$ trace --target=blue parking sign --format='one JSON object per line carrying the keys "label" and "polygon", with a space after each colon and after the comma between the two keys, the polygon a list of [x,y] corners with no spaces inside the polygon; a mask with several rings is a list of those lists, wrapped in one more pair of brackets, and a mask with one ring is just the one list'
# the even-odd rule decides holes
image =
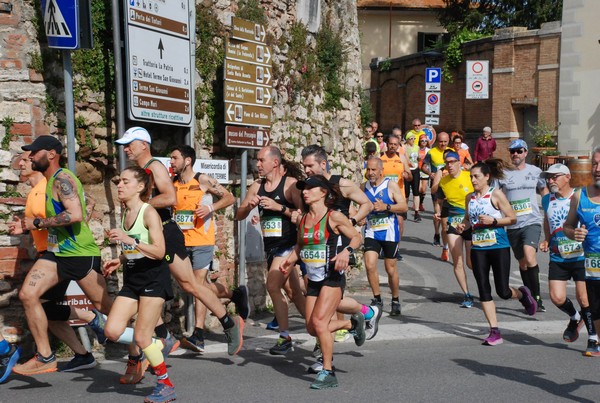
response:
{"label": "blue parking sign", "polygon": [[425,83],[426,91],[441,91],[441,68],[426,68],[425,79]]}
{"label": "blue parking sign", "polygon": [[43,17],[44,30],[48,39],[48,46],[52,48],[63,49],[75,49],[79,48],[78,0],[42,0],[41,4]]}

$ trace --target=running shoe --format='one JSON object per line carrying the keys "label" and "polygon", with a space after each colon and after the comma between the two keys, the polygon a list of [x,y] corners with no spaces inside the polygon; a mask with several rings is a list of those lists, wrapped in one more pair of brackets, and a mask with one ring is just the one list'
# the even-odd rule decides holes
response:
{"label": "running shoe", "polygon": [[293,343],[291,337],[283,338],[284,337],[279,337],[275,345],[269,349],[269,353],[272,355],[283,355],[287,354],[290,350],[293,351]]}
{"label": "running shoe", "polygon": [[163,348],[161,349],[163,356],[164,359],[166,359],[168,355],[169,355],[179,348],[180,344],[180,341],[178,340],[169,332],[167,335],[167,338],[162,338],[160,339],[163,345]]}
{"label": "running shoe", "polygon": [[174,387],[159,382],[153,391],[152,394],[147,396],[144,401],[146,403],[163,403],[170,402],[176,400],[176,395]]}
{"label": "running shoe", "polygon": [[588,340],[587,348],[585,352],[583,352],[583,355],[589,357],[596,357],[600,356],[600,346],[598,341],[592,340]]}
{"label": "running shoe", "polygon": [[356,346],[360,346],[363,345],[366,339],[365,326],[365,321],[363,313],[356,313],[351,316],[352,330],[348,331],[354,338]]}
{"label": "running shoe", "polygon": [[390,316],[397,316],[401,315],[401,306],[400,302],[392,301],[391,306]]}
{"label": "running shoe", "polygon": [[442,246],[441,243],[440,238],[440,234],[435,234],[433,240],[432,245],[435,246]]}
{"label": "running shoe", "polygon": [[119,382],[122,384],[137,384],[144,378],[144,374],[147,369],[149,365],[149,362],[146,358],[143,353],[140,356],[136,357],[129,356],[126,368],[125,374],[120,377]]}
{"label": "running shoe", "polygon": [[[323,370],[323,361],[322,357],[319,357],[316,362],[309,367],[307,371],[309,373],[313,374],[317,374],[321,371]],[[334,365],[332,365],[332,370],[335,371],[335,369],[336,369]]]}
{"label": "running shoe", "polygon": [[277,319],[274,317],[272,321],[268,323],[267,322],[266,329],[269,330],[278,331],[279,329],[279,327]]}
{"label": "running shoe", "polygon": [[537,312],[546,312],[546,309],[541,298],[537,298],[536,300],[537,306]]}
{"label": "running shoe", "polygon": [[533,297],[528,287],[524,286],[520,286],[519,290],[522,294],[520,301],[525,308],[527,314],[531,316],[535,315],[537,308],[537,302]]}
{"label": "running shoe", "polygon": [[202,354],[204,352],[205,348],[205,344],[204,340],[200,340],[197,336],[193,335],[192,336],[185,338],[187,337],[182,338],[181,343],[181,347],[188,350],[194,351],[194,352]]}
{"label": "running shoe", "polygon": [[371,305],[370,307],[374,312],[374,316],[370,320],[366,322],[366,326],[365,330],[366,336],[366,340],[370,340],[374,338],[378,332],[378,328],[379,322],[381,318],[383,310],[377,305]]}
{"label": "running shoe", "polygon": [[414,215],[414,222],[421,222],[422,220],[422,219],[419,213],[417,211]]}
{"label": "running shoe", "polygon": [[441,255],[440,259],[445,262],[447,262],[449,259],[449,250],[447,249],[443,249]]}
{"label": "running shoe", "polygon": [[240,317],[245,320],[248,318],[250,311],[250,306],[248,290],[244,284],[239,286],[240,297],[233,301],[236,307],[237,312]]}
{"label": "running shoe", "polygon": [[326,389],[336,387],[338,386],[338,382],[334,372],[326,370],[321,370],[317,375],[316,379],[311,383],[310,388],[313,389]]}
{"label": "running shoe", "polygon": [[473,304],[473,298],[470,294],[466,294],[468,295],[465,295],[464,299],[461,303],[460,306],[463,308],[472,308]]}
{"label": "running shoe", "polygon": [[45,359],[37,352],[32,359],[22,364],[17,365],[13,367],[13,372],[22,375],[28,376],[46,373],[55,372],[57,371],[57,362],[54,353],[51,354],[51,356]]}
{"label": "running shoe", "polygon": [[563,341],[570,343],[574,342],[579,338],[579,333],[584,324],[583,319],[575,320],[571,319],[568,324],[568,325],[563,334]]}
{"label": "running shoe", "polygon": [[92,353],[88,352],[88,353],[82,355],[75,353],[74,358],[65,365],[60,371],[63,372],[72,372],[81,370],[94,368],[97,364],[96,360]]}
{"label": "running shoe", "polygon": [[15,346],[11,344],[9,352],[7,354],[0,357],[0,383],[4,382],[11,373],[13,368],[18,361],[20,357],[21,352],[21,348]]}
{"label": "running shoe", "polygon": [[231,319],[235,322],[233,327],[224,331],[228,346],[228,354],[232,356],[236,354],[240,351],[243,346],[243,340],[244,320],[238,316]]}
{"label": "running shoe", "polygon": [[397,251],[396,257],[397,261],[401,262],[405,260],[404,259],[403,256],[399,253]]}
{"label": "running shoe", "polygon": [[314,348],[312,354],[313,357],[317,358],[322,357],[322,352],[320,347],[320,343],[318,339],[316,339],[315,347]]}
{"label": "running shoe", "polygon": [[424,212],[426,211],[423,204],[420,204],[419,208],[419,212]]}
{"label": "running shoe", "polygon": [[347,331],[349,330],[341,329],[335,332],[334,341],[337,342],[343,342],[347,340],[351,337],[351,334]]}
{"label": "running shoe", "polygon": [[503,339],[499,331],[497,330],[493,330],[493,328],[490,332],[489,337],[485,338],[482,344],[484,345],[493,346],[498,345],[503,343]]}
{"label": "running shoe", "polygon": [[98,343],[103,345],[107,342],[107,338],[104,333],[104,329],[106,321],[106,316],[101,313],[98,310],[94,309],[92,311],[95,315],[94,319],[87,324],[93,330],[97,337]]}

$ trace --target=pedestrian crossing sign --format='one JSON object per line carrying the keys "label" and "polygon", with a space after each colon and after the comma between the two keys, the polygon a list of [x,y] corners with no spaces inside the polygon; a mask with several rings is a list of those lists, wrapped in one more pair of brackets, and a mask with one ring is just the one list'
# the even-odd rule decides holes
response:
{"label": "pedestrian crossing sign", "polygon": [[44,27],[45,33],[48,39],[48,46],[52,48],[67,49],[75,49],[79,48],[78,15],[78,0],[42,0],[42,7]]}

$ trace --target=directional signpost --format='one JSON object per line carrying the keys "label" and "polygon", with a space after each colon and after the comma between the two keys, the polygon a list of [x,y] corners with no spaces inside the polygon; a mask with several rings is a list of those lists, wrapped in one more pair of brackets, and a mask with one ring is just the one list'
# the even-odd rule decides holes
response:
{"label": "directional signpost", "polygon": [[128,0],[126,4],[127,28],[127,62],[129,94],[129,117],[134,120],[157,122],[174,125],[191,126],[193,114],[193,84],[192,75],[193,69],[190,58],[192,50],[190,36],[194,31],[189,22],[190,0],[183,0],[175,6],[168,6],[164,3],[133,0]]}
{"label": "directional signpost", "polygon": [[248,128],[237,126],[226,126],[226,146],[234,148],[261,148],[268,145],[270,140],[270,130],[266,129],[252,128]]}

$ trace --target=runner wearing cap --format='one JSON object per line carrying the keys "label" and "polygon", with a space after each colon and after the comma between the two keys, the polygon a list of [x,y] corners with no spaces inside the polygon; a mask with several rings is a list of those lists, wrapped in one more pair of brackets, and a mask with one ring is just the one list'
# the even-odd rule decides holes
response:
{"label": "runner wearing cap", "polygon": [[[569,168],[562,164],[554,164],[540,176],[547,181],[550,193],[543,197],[542,204],[545,214],[543,225],[545,239],[540,244],[540,251],[545,252],[550,252],[549,275],[549,285],[550,297],[553,304],[570,317],[569,323],[563,334],[563,340],[567,342],[575,342],[578,338],[581,327],[585,325],[589,335],[588,341],[598,341],[589,306],[585,282],[584,253],[582,243],[567,239],[562,228],[568,214],[571,200],[575,191],[569,184],[571,176]],[[570,278],[574,280],[577,301],[581,307],[581,312],[577,311],[572,302],[567,296],[567,282]]]}
{"label": "runner wearing cap", "polygon": [[510,143],[509,150],[513,168],[504,170],[504,179],[499,181],[500,188],[502,189],[516,214],[517,222],[506,227],[508,236],[514,256],[519,262],[519,267],[523,284],[529,288],[536,299],[538,312],[546,312],[540,293],[539,268],[536,255],[542,228],[542,216],[539,209],[536,192],[543,196],[548,193],[545,180],[540,178],[541,170],[537,167],[526,163],[526,158],[528,154],[528,147],[526,142],[521,139],[516,139]]}
{"label": "runner wearing cap", "polygon": [[419,189],[420,181],[419,156],[420,147],[416,140],[416,136],[413,132],[406,135],[406,142],[403,147],[407,158],[412,178],[407,178],[404,180],[405,184],[405,198],[408,200],[412,189],[413,199],[414,221],[418,222],[422,220],[419,214],[420,204],[420,194]]}

